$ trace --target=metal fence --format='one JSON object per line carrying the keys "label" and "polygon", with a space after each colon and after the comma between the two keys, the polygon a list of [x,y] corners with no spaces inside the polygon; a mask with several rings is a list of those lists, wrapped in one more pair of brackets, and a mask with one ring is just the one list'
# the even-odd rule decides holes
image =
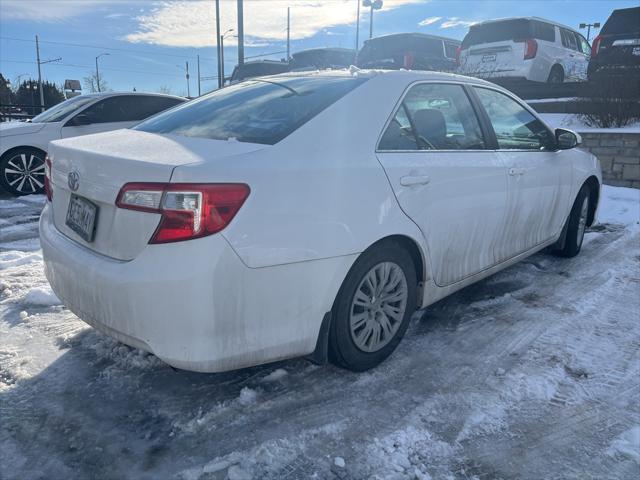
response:
{"label": "metal fence", "polygon": [[[0,104],[0,122],[27,120],[32,118],[42,112],[40,105],[24,104]],[[45,106],[45,109],[50,108],[50,106]]]}

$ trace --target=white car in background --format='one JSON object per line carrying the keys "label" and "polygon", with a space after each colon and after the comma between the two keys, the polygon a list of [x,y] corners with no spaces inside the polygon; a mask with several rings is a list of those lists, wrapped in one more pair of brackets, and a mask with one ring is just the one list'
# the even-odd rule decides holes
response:
{"label": "white car in background", "polygon": [[78,317],[121,342],[152,352],[174,367],[207,372],[222,371],[310,354],[318,361],[329,360],[356,371],[372,368],[391,354],[402,338],[413,312],[549,246],[564,257],[578,254],[586,227],[594,222],[601,184],[600,164],[592,154],[578,149],[579,136],[567,130],[548,128],[531,108],[504,89],[481,80],[443,73],[407,71],[327,71],[270,76],[232,85],[153,117],[131,129],[51,142],[47,163],[48,199],[39,224],[46,275],[55,293]]}
{"label": "white car in background", "polygon": [[459,56],[459,73],[489,79],[506,78],[558,84],[565,82],[581,82],[587,80],[587,71],[590,55],[590,45],[581,34],[570,28],[542,18],[529,17],[486,21],[472,26],[463,40]]}
{"label": "white car in background", "polygon": [[28,122],[16,122],[0,123],[0,188],[14,195],[24,195],[43,192],[44,184],[44,159],[49,142],[56,139],[79,136],[130,127],[142,120],[185,101],[183,97],[145,93],[109,93],[81,95],[67,100],[45,111]]}

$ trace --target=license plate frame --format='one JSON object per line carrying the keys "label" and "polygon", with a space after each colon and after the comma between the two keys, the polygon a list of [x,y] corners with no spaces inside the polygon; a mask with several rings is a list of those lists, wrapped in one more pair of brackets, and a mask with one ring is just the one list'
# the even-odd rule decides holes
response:
{"label": "license plate frame", "polygon": [[85,198],[71,193],[65,224],[72,230],[87,242],[90,243],[94,241],[99,208],[96,204]]}

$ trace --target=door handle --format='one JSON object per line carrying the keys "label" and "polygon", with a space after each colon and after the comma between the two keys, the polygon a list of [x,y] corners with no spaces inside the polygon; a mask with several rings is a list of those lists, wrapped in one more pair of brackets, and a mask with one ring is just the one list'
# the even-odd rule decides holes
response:
{"label": "door handle", "polygon": [[425,185],[430,182],[430,178],[427,176],[419,176],[407,175],[409,176],[404,176],[400,178],[400,184],[403,186],[410,186]]}
{"label": "door handle", "polygon": [[510,176],[517,176],[522,175],[525,173],[525,169],[523,168],[510,168],[508,172]]}

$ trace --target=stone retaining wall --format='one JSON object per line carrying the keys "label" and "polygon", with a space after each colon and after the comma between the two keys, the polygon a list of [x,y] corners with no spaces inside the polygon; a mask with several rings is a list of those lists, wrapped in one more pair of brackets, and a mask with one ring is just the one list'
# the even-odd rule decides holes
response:
{"label": "stone retaining wall", "polygon": [[609,185],[640,188],[640,133],[617,133],[579,132],[583,140],[581,147],[597,156],[601,163],[604,183]]}

